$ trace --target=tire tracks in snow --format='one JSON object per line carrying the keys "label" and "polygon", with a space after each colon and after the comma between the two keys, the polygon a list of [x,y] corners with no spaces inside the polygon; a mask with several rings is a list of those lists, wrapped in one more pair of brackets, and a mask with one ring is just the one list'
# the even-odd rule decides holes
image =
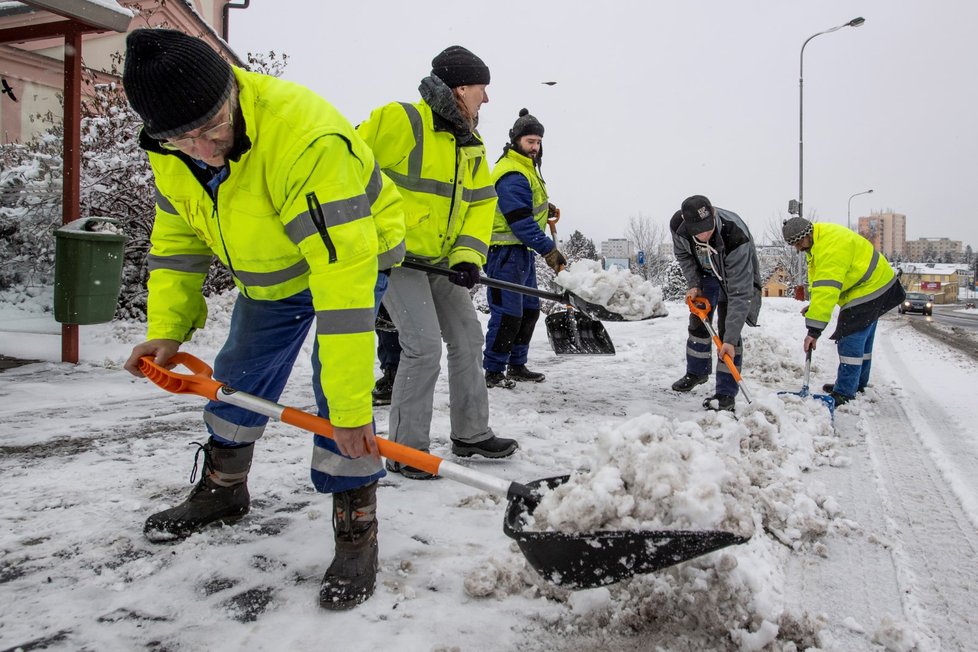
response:
{"label": "tire tracks in snow", "polygon": [[889,379],[898,387],[877,387],[879,401],[860,413],[885,515],[899,582],[904,594],[904,615],[940,641],[940,648],[958,650],[976,649],[974,637],[978,627],[978,617],[974,616],[975,592],[973,585],[978,575],[978,534],[974,515],[969,512],[960,492],[975,492],[975,486],[960,486],[975,483],[973,450],[961,440],[962,426],[930,396],[931,387],[918,381],[902,359],[897,347],[898,341],[891,328],[877,343],[874,361],[878,375]]}

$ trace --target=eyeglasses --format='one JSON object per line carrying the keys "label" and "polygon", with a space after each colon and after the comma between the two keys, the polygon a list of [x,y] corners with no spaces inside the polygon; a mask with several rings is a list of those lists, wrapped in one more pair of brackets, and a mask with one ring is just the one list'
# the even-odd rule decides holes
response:
{"label": "eyeglasses", "polygon": [[182,151],[190,149],[201,139],[212,141],[220,139],[223,134],[222,130],[233,125],[233,112],[229,112],[228,119],[215,126],[208,129],[197,136],[181,138],[174,140],[166,140],[160,142],[161,147],[170,151]]}

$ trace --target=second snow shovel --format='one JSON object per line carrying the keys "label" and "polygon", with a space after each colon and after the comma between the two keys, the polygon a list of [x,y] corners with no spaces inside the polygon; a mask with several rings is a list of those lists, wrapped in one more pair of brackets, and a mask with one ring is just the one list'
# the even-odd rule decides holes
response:
{"label": "second snow shovel", "polygon": [[[533,296],[563,304],[569,304],[593,319],[611,321],[627,321],[623,315],[612,311],[602,305],[588,301],[566,289],[563,293],[550,292],[536,288],[532,288],[515,283],[489,278],[481,274],[478,283],[486,286]],[[405,268],[450,277],[455,273],[446,267],[436,265],[420,260],[408,257],[402,261],[401,266]],[[650,316],[637,321],[654,318]]]}
{"label": "second snow shovel", "polygon": [[832,396],[824,394],[809,394],[811,366],[812,353],[810,348],[806,353],[806,358],[803,385],[801,390],[798,392],[781,391],[777,394],[790,394],[805,398],[810,397],[823,402],[829,410],[830,414],[834,420],[835,401]]}
{"label": "second snow shovel", "polygon": [[[712,306],[706,297],[697,297],[695,298],[687,297],[687,304],[691,312],[697,316],[705,326],[718,350],[722,347],[722,342],[709,321],[709,314]],[[722,358],[738,385],[742,394],[749,404],[752,402],[748,392],[742,381],[742,378],[734,363],[733,359],[727,354]]]}
{"label": "second snow shovel", "polygon": [[[565,309],[549,314],[545,319],[545,323],[548,339],[555,354],[559,355],[570,354],[595,355],[615,355],[615,347],[602,323],[574,309],[573,305],[566,304]],[[556,244],[557,240],[555,223],[550,222],[550,232]]]}
{"label": "second snow shovel", "polygon": [[[569,476],[539,480],[526,485],[501,479],[442,459],[436,456],[378,437],[376,441],[382,455],[396,461],[506,498],[508,503],[504,524],[504,533],[516,540],[529,565],[548,581],[572,589],[591,588],[611,584],[639,574],[652,572],[734,544],[746,543],[747,539],[724,531],[645,530],[633,531],[600,531],[574,534],[526,529],[530,516],[539,503],[542,491],[566,482]],[[178,353],[168,362],[187,367],[193,374],[179,373],[154,364],[152,356],[141,357],[140,369],[149,380],[165,390],[180,394],[195,394],[212,400],[228,403],[332,439],[332,426],[327,419],[231,388],[212,378],[212,370],[206,363],[187,353]]]}

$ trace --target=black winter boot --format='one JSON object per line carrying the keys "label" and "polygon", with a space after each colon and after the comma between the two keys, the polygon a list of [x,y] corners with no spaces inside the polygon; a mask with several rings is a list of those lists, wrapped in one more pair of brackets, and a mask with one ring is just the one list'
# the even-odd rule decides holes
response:
{"label": "black winter boot", "polygon": [[376,493],[377,481],[356,489],[333,494],[335,555],[322,580],[319,597],[320,607],[331,610],[348,610],[364,602],[374,593],[378,563],[378,553],[376,509]]}
{"label": "black winter boot", "polygon": [[198,448],[191,477],[191,483],[196,475],[198,455],[203,451],[204,463],[201,479],[184,502],[174,507],[152,515],[145,521],[144,534],[151,542],[158,543],[178,540],[187,537],[212,523],[234,523],[249,512],[250,498],[246,481],[252,460],[254,445],[236,448],[218,447],[212,438],[204,445],[196,444]]}
{"label": "black winter boot", "polygon": [[735,397],[727,395],[720,395],[716,394],[704,400],[703,407],[708,410],[723,411],[735,412]]}
{"label": "black winter boot", "polygon": [[470,457],[477,454],[487,458],[502,458],[510,456],[517,450],[518,446],[516,440],[495,436],[477,443],[467,443],[452,438],[452,453],[460,457]]}
{"label": "black winter boot", "polygon": [[486,371],[485,376],[487,388],[500,388],[511,389],[515,387],[515,381],[506,377],[502,372]]}
{"label": "black winter boot", "polygon": [[397,371],[397,367],[388,367],[383,370],[383,376],[376,381],[374,389],[372,391],[372,402],[374,406],[390,405],[391,401],[392,391]]}
{"label": "black winter boot", "polygon": [[679,392],[689,392],[696,386],[705,383],[710,379],[708,375],[699,376],[687,372],[683,377],[676,381],[672,386],[672,390]]}
{"label": "black winter boot", "polygon": [[546,376],[542,373],[530,371],[525,365],[509,365],[507,370],[506,377],[515,381],[538,382],[543,382]]}

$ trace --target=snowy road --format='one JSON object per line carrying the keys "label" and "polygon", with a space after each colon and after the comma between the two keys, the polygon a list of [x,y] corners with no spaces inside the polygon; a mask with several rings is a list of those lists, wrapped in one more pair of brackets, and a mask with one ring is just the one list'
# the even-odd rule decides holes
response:
{"label": "snowy road", "polygon": [[978,598],[978,515],[975,500],[978,495],[978,439],[972,426],[974,414],[969,402],[959,402],[961,390],[970,391],[976,369],[973,360],[915,332],[902,317],[882,319],[874,355],[875,383],[857,413],[849,406],[839,409],[836,424],[838,433],[848,439],[850,464],[847,468],[821,467],[812,474],[834,492],[847,516],[859,524],[860,536],[842,538],[828,557],[833,563],[809,563],[796,557],[791,565],[795,570],[794,586],[800,600],[810,600],[812,590],[820,596],[821,606],[844,622],[848,613],[856,630],[868,612],[899,614],[914,624],[917,634],[894,649],[917,642],[921,649],[978,650],[978,625],[973,606]]}
{"label": "snowy road", "polygon": [[[415,483],[396,476],[383,479],[379,494],[381,565],[376,596],[352,613],[323,613],[314,602],[319,580],[331,553],[328,503],[308,486],[308,438],[285,425],[269,426],[252,472],[252,513],[235,527],[214,529],[172,546],[154,546],[141,536],[145,515],[185,496],[193,450],[186,443],[200,439],[198,399],[167,394],[123,373],[119,366],[140,327],[122,324],[83,329],[83,365],[42,363],[0,373],[0,603],[0,648],[198,650],[319,650],[324,637],[347,650],[539,650],[786,650],[810,648],[845,652],[978,650],[978,595],[978,444],[973,427],[974,360],[917,332],[904,317],[886,317],[879,325],[873,382],[864,397],[837,410],[833,431],[824,405],[778,398],[777,391],[800,388],[803,327],[794,301],[766,303],[761,328],[748,330],[745,373],[756,405],[738,404],[738,419],[704,414],[699,406],[711,385],[682,396],[667,389],[681,373],[686,316],[676,303],[667,319],[607,325],[619,353],[615,357],[553,356],[540,327],[531,352],[531,366],[549,374],[546,383],[491,392],[492,427],[522,443],[512,461],[463,461],[478,469],[520,482],[591,467],[600,441],[612,441],[628,428],[654,440],[657,424],[668,427],[665,443],[700,442],[730,456],[732,477],[744,480],[729,504],[759,524],[750,543],[606,589],[565,593],[528,576],[521,555],[503,534],[500,501],[448,480]],[[212,305],[212,325],[195,338],[194,353],[211,360],[226,327],[228,304]],[[443,375],[436,396],[432,452],[448,456],[447,392]],[[817,351],[812,388],[832,379],[837,357],[828,341]],[[308,408],[306,359],[297,370],[281,402]],[[378,411],[378,427],[385,428],[386,410]]]}

